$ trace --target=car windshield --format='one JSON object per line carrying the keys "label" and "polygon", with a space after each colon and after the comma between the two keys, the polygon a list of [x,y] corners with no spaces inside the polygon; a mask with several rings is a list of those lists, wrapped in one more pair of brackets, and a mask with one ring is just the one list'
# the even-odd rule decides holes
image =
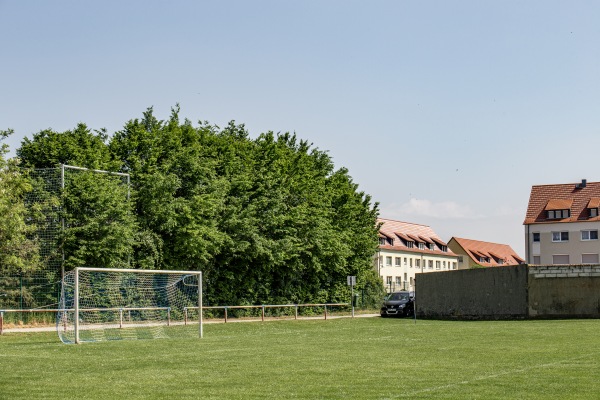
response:
{"label": "car windshield", "polygon": [[405,301],[408,300],[409,296],[408,293],[392,293],[388,298],[388,300],[401,300]]}

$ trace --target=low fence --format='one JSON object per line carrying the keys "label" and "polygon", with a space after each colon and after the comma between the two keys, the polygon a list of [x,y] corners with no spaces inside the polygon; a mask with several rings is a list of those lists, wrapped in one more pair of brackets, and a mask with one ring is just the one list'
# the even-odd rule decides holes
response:
{"label": "low fence", "polygon": [[[282,309],[287,308],[289,309],[294,308],[294,319],[298,319],[298,311],[299,307],[314,307],[323,308],[323,316],[326,321],[328,317],[328,306],[331,313],[333,307],[347,307],[351,305],[348,303],[322,303],[318,304],[295,304],[273,305],[264,305],[242,306],[211,306],[203,307],[203,310],[223,310],[224,317],[223,318],[226,324],[228,320],[228,310],[243,309],[261,309],[261,321],[264,322],[267,309],[275,309],[277,308]],[[185,321],[187,324],[188,316],[188,310],[193,309],[197,311],[198,307],[184,307]]]}
{"label": "low fence", "polygon": [[[228,310],[249,310],[260,309],[261,321],[265,322],[266,314],[266,310],[271,309],[284,309],[286,308],[294,310],[294,319],[298,319],[298,310],[301,308],[318,308],[323,310],[317,315],[322,315],[326,321],[331,314],[334,307],[350,307],[349,303],[309,303],[305,304],[262,305],[234,306],[212,306],[202,307],[203,311],[212,310],[223,310],[224,317],[223,318],[226,324],[228,321]],[[66,310],[60,309],[33,309],[25,310],[11,309],[9,310],[0,310],[0,336],[3,332],[5,323],[5,314],[26,313],[26,314],[39,313],[52,313],[63,312]],[[123,311],[135,310],[132,308],[109,308],[105,309],[97,308],[92,309],[81,309],[80,312],[91,311],[98,311],[115,310],[120,312],[120,327],[123,326]],[[187,324],[190,319],[189,315],[189,311],[194,309],[197,315],[198,307],[184,307],[184,324]],[[168,320],[167,325],[170,325],[171,320],[169,307],[159,307],[168,311]],[[352,309],[352,317],[354,317],[354,309]]]}

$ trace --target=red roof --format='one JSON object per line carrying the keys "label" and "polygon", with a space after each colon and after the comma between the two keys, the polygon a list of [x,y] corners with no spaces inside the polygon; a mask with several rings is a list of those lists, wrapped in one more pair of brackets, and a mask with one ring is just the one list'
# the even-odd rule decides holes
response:
{"label": "red roof", "polygon": [[558,210],[571,209],[572,204],[574,199],[570,198],[572,199],[552,199],[548,200],[545,210]]}
{"label": "red roof", "polygon": [[[589,208],[595,208],[600,206],[600,182],[587,182],[584,188],[580,183],[543,185],[532,186],[524,224],[568,222],[583,221],[600,221],[600,216],[589,218]],[[570,209],[570,217],[561,219],[547,219],[547,210]],[[548,208],[549,207],[563,206],[560,208]]]}
{"label": "red roof", "polygon": [[[380,228],[380,234],[389,237],[395,235],[403,240],[395,240],[393,245],[380,245],[381,248],[427,254],[436,254],[448,256],[456,256],[450,249],[446,248],[443,252],[441,246],[445,244],[429,226],[387,219],[378,218],[377,223],[381,224]],[[424,249],[419,249],[416,244],[412,247],[407,247],[405,242],[428,243],[433,244],[437,243],[435,250],[431,250],[426,245]]]}
{"label": "red roof", "polygon": [[592,197],[588,203],[587,208],[596,208],[600,207],[600,198]]}
{"label": "red roof", "polygon": [[[454,241],[466,252],[473,261],[482,266],[504,266],[517,265],[523,262],[523,259],[519,257],[509,245],[487,242],[461,238],[453,237],[450,241],[450,245]],[[489,258],[489,262],[482,262],[479,257]],[[498,262],[502,259],[502,263]]]}

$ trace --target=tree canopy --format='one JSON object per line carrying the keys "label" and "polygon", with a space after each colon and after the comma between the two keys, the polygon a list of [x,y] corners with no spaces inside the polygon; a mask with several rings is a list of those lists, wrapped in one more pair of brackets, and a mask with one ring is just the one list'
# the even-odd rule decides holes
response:
{"label": "tree canopy", "polygon": [[[25,207],[25,194],[31,190],[31,185],[26,177],[18,167],[18,160],[5,158],[8,151],[8,145],[2,143],[0,147],[0,214],[3,218],[0,218],[0,267],[4,272],[17,273],[39,269],[40,263],[37,241],[33,237],[35,227],[25,222],[32,217],[32,209]],[[12,133],[11,129],[6,131],[0,131],[0,143]]]}
{"label": "tree canopy", "polygon": [[157,120],[151,107],[138,119],[132,119],[109,138],[104,131],[92,131],[80,123],[73,131],[59,132],[45,130],[24,141],[17,153],[24,166],[46,168],[66,163],[92,168],[125,172],[131,175],[130,201],[124,201],[124,186],[112,179],[101,179],[84,173],[73,181],[64,196],[67,225],[64,238],[67,266],[89,265],[110,267],[130,265],[137,268],[200,270],[204,271],[207,299],[213,304],[251,304],[287,302],[317,302],[347,300],[346,275],[357,275],[359,284],[381,286],[372,266],[372,259],[377,247],[376,219],[378,211],[370,196],[360,191],[345,168],[336,169],[329,155],[293,134],[266,132],[252,140],[244,126],[232,122],[222,129],[203,121],[194,126],[189,120],[179,121],[179,107],[174,107],[168,120]]}

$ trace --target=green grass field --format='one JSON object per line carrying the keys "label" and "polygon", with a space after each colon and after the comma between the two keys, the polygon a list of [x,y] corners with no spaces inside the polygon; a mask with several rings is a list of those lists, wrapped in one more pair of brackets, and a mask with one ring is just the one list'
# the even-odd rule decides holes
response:
{"label": "green grass field", "polygon": [[215,324],[206,325],[204,339],[119,341],[70,345],[60,343],[55,333],[13,333],[0,336],[0,399],[131,399],[135,398],[254,399],[393,399],[406,398],[501,399],[600,398],[600,320],[512,321],[477,322],[415,321],[409,319],[345,318],[346,319]]}

